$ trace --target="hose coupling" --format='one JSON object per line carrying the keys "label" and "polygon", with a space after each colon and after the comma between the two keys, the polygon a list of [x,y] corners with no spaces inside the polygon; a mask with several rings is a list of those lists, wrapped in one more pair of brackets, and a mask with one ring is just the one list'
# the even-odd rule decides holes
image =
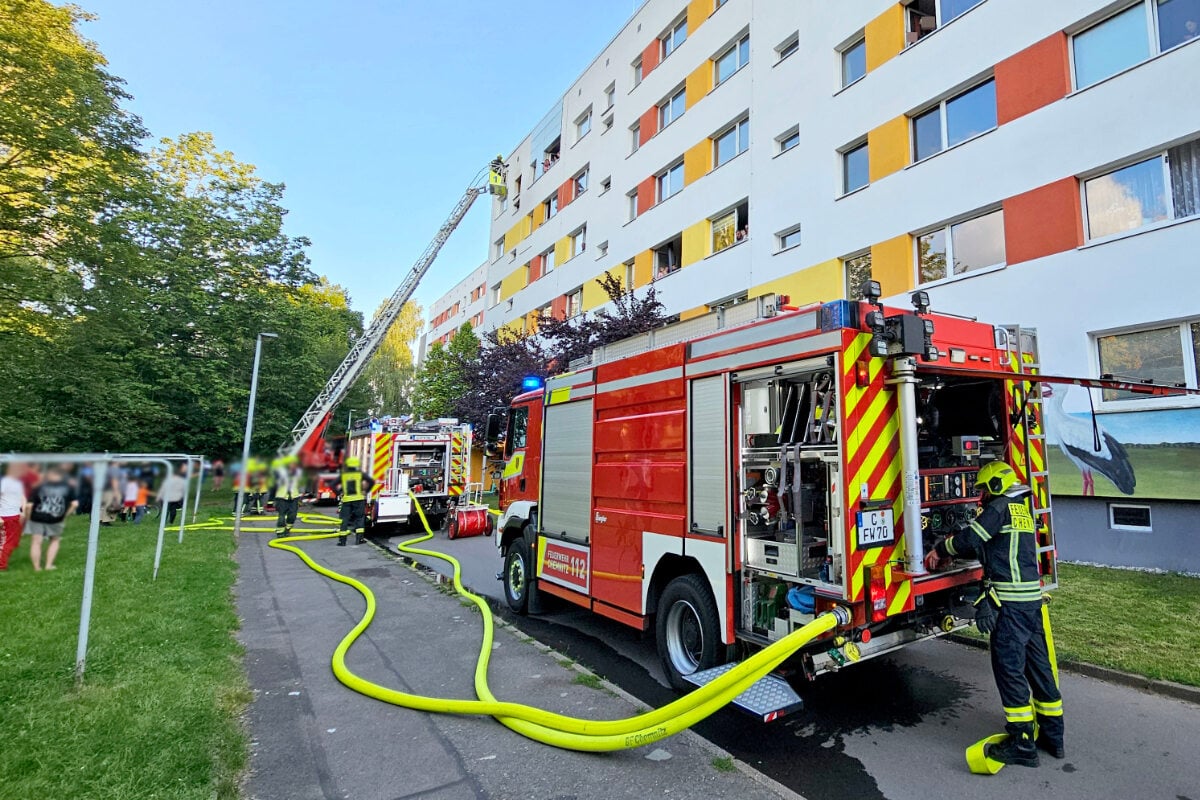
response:
{"label": "hose coupling", "polygon": [[838,621],[838,627],[844,627],[850,625],[853,619],[851,611],[843,606],[838,605],[832,608],[828,613],[832,613]]}

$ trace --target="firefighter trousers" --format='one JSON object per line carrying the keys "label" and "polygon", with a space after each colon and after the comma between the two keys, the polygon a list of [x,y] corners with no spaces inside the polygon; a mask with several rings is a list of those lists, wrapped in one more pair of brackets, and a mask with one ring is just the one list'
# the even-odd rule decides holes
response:
{"label": "firefighter trousers", "polygon": [[365,500],[359,500],[355,501],[343,502],[340,509],[340,518],[341,520],[340,531],[344,532],[348,531],[357,533],[364,526],[365,520]]}
{"label": "firefighter trousers", "polygon": [[275,501],[277,516],[276,531],[282,531],[286,529],[290,529],[296,522],[299,505],[299,498],[293,498],[287,499],[276,496]]}
{"label": "firefighter trousers", "polygon": [[1064,728],[1062,699],[1058,684],[1056,667],[1052,665],[1042,615],[1042,604],[1008,602],[1001,606],[995,628],[991,635],[991,659],[994,675],[1006,716],[1006,730],[1013,736],[1028,735],[1032,740],[1036,718],[1040,736],[1057,745],[1063,744]]}

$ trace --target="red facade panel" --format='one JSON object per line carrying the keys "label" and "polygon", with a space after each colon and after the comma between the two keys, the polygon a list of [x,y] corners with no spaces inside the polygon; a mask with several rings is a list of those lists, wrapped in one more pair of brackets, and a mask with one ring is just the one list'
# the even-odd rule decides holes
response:
{"label": "red facade panel", "polygon": [[658,106],[653,106],[641,115],[639,123],[639,147],[647,143],[658,131],[659,111]]}
{"label": "red facade panel", "polygon": [[1065,97],[1070,91],[1070,74],[1067,35],[1059,31],[995,65],[995,75],[998,124],[1002,125]]}
{"label": "red facade panel", "polygon": [[1083,241],[1082,212],[1078,183],[1074,177],[1068,177],[1003,201],[1007,263],[1011,265],[1069,250],[1081,245]]}
{"label": "red facade panel", "polygon": [[642,68],[643,78],[651,73],[658,65],[660,61],[662,42],[656,38],[647,45],[642,54]]}
{"label": "red facade panel", "polygon": [[554,298],[551,304],[551,315],[556,319],[560,320],[565,319],[566,315],[567,301],[566,295]]}
{"label": "red facade panel", "polygon": [[543,274],[544,260],[542,256],[538,255],[533,258],[530,262],[529,282],[537,281]]}

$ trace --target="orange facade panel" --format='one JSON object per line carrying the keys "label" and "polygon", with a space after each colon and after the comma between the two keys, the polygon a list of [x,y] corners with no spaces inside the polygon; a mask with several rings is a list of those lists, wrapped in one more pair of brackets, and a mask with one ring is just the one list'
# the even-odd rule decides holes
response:
{"label": "orange facade panel", "polygon": [[560,211],[573,201],[574,197],[574,184],[573,180],[568,180],[559,186],[557,190],[557,204]]}
{"label": "orange facade panel", "polygon": [[659,111],[658,106],[653,106],[641,115],[639,123],[639,147],[645,144],[656,134],[658,129]]}
{"label": "orange facade panel", "polygon": [[1010,198],[1003,201],[1007,263],[1012,265],[1072,249],[1083,244],[1082,208],[1077,179],[1069,177]]}
{"label": "orange facade panel", "polygon": [[530,283],[539,279],[543,275],[544,263],[544,256],[538,255],[531,260],[529,266],[530,270],[529,279]]}
{"label": "orange facade panel", "polygon": [[1070,91],[1070,75],[1068,41],[1065,33],[1057,32],[997,64],[995,68],[995,80],[998,124],[1002,125],[1065,97]]}
{"label": "orange facade panel", "polygon": [[551,304],[551,316],[558,320],[562,320],[566,318],[567,300],[567,296],[561,296],[554,298]]}
{"label": "orange facade panel", "polygon": [[642,55],[642,70],[643,78],[648,75],[657,67],[660,62],[661,44],[660,40],[655,38],[645,48]]}
{"label": "orange facade panel", "polygon": [[655,197],[656,193],[655,186],[656,181],[655,177],[651,176],[640,183],[637,188],[637,211],[639,215],[643,214],[655,205]]}

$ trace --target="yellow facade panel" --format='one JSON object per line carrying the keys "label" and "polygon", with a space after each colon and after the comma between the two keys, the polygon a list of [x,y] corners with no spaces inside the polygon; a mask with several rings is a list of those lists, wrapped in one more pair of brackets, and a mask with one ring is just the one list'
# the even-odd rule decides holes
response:
{"label": "yellow facade panel", "polygon": [[866,24],[865,29],[866,59],[866,68],[868,72],[875,69],[901,52],[905,46],[905,7],[897,2],[880,15]]}
{"label": "yellow facade panel", "polygon": [[914,288],[914,273],[912,237],[907,234],[877,244],[871,247],[871,271],[873,279],[880,282],[884,296],[906,293]]}
{"label": "yellow facade panel", "polygon": [[690,185],[711,171],[712,165],[713,144],[711,140],[705,139],[685,152],[684,159],[684,169],[685,185]]}
{"label": "yellow facade panel", "polygon": [[708,220],[704,220],[685,229],[682,233],[681,267],[686,267],[701,260],[709,255],[711,239],[711,229],[712,223]]}
{"label": "yellow facade panel", "polygon": [[527,285],[527,270],[526,266],[521,266],[508,275],[501,281],[500,288],[500,299],[505,300],[513,296]]}
{"label": "yellow facade panel", "polygon": [[766,294],[787,295],[792,305],[801,306],[838,299],[844,295],[841,260],[833,259],[809,267],[754,287],[749,292],[749,297],[758,297]]}
{"label": "yellow facade panel", "polygon": [[690,109],[713,90],[714,68],[711,61],[707,60],[687,76],[685,83],[686,94],[685,98],[686,108]]}
{"label": "yellow facade panel", "polygon": [[636,254],[634,261],[634,288],[639,288],[648,285],[653,280],[653,274],[654,254],[652,250],[647,250]]}
{"label": "yellow facade panel", "polygon": [[555,268],[559,267],[567,262],[571,257],[571,240],[569,236],[556,241],[555,246]]}
{"label": "yellow facade panel", "polygon": [[688,35],[693,35],[698,28],[706,21],[713,11],[714,5],[712,0],[690,0],[687,7]]}
{"label": "yellow facade panel", "polygon": [[594,279],[587,282],[583,285],[582,307],[585,312],[599,307],[609,302],[610,298],[599,282],[608,274],[623,280],[625,268],[621,265],[598,275]]}
{"label": "yellow facade panel", "polygon": [[869,179],[873,182],[902,169],[908,165],[910,149],[908,117],[901,115],[872,130],[868,135]]}
{"label": "yellow facade panel", "polygon": [[680,321],[685,321],[699,317],[709,313],[709,308],[703,305],[680,312],[679,317]]}
{"label": "yellow facade panel", "polygon": [[521,231],[524,223],[522,220],[508,230],[504,237],[504,250],[507,252],[514,250],[523,238]]}
{"label": "yellow facade panel", "polygon": [[542,225],[545,221],[545,206],[539,202],[535,207],[532,213],[533,215],[532,225],[533,229],[536,229]]}

